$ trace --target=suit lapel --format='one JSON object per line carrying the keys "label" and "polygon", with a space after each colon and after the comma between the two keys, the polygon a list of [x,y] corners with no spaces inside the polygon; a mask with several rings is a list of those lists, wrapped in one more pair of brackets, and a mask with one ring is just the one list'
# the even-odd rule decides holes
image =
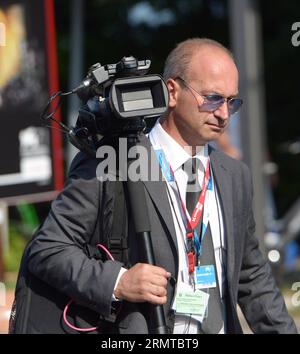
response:
{"label": "suit lapel", "polygon": [[234,268],[235,255],[234,250],[233,227],[233,218],[232,185],[232,181],[230,173],[224,165],[223,160],[219,154],[215,150],[211,150],[210,154],[211,164],[216,186],[220,201],[223,216],[224,220],[224,228],[227,245],[227,278],[230,283],[231,278],[232,279]]}
{"label": "suit lapel", "polygon": [[[139,145],[146,147],[148,155],[147,154],[149,163],[148,165],[149,177],[147,181],[143,181],[147,193],[156,207],[157,211],[161,216],[168,230],[175,245],[177,251],[178,251],[177,246],[176,232],[175,229],[170,204],[168,200],[167,187],[166,182],[161,179],[161,177],[159,181],[151,181],[151,155],[153,158],[152,164],[154,164],[158,171],[160,171],[160,167],[158,162],[153,152],[152,147],[148,138],[142,135],[140,139]],[[152,155],[150,154],[152,149]]]}

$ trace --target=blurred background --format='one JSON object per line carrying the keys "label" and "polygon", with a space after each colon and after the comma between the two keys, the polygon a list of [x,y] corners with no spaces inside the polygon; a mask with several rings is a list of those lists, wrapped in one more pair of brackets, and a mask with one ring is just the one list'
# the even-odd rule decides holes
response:
{"label": "blurred background", "polygon": [[[81,0],[0,0],[0,120],[3,124],[0,133],[0,333],[7,333],[7,322],[19,265],[24,248],[34,231],[47,215],[52,200],[62,188],[69,164],[77,150],[68,141],[57,124],[42,121],[40,117],[50,95],[59,90],[66,92],[71,90],[81,82],[92,64],[99,62],[103,65],[118,62],[122,57],[132,55],[139,59],[150,59],[152,63],[150,73],[162,73],[164,60],[172,48],[179,42],[187,38],[199,36],[213,38],[233,50],[240,73],[240,95],[245,101],[240,113],[232,117],[228,133],[218,142],[219,147],[236,158],[244,160],[251,168],[255,195],[254,206],[259,241],[261,249],[272,266],[277,282],[283,293],[290,313],[300,328],[300,265],[299,261],[300,223],[300,150],[299,95],[300,69],[300,2],[296,0],[285,1],[275,0]],[[75,125],[80,101],[74,94],[64,99],[54,118],[69,126]]]}

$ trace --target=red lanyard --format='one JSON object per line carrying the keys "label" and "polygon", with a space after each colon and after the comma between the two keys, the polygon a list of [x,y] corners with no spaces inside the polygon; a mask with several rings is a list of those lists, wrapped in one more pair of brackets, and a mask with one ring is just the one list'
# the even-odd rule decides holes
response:
{"label": "red lanyard", "polygon": [[206,194],[208,187],[210,179],[210,159],[208,158],[203,182],[202,185],[202,190],[193,212],[190,219],[188,218],[185,204],[182,199],[180,193],[175,177],[174,173],[171,166],[166,159],[164,153],[162,149],[157,149],[159,150],[155,150],[158,161],[168,183],[175,182],[178,195],[180,200],[181,212],[182,216],[184,216],[184,223],[186,231],[186,241],[189,273],[193,273],[195,268],[195,249],[197,254],[197,257],[199,257],[201,248],[201,240],[197,234],[196,228],[201,218],[203,213]]}
{"label": "red lanyard", "polygon": [[210,178],[210,160],[208,157],[204,178],[202,185],[202,190],[199,197],[198,201],[192,213],[190,221],[187,217],[186,213],[186,209],[181,200],[181,203],[184,208],[187,223],[186,234],[187,253],[188,259],[188,269],[190,274],[194,272],[195,266],[195,246],[198,257],[200,253],[201,243],[201,235],[197,235],[196,228],[201,218],[203,213],[205,200],[209,182]]}
{"label": "red lanyard", "polygon": [[[194,230],[197,226],[202,215],[204,208],[205,199],[210,177],[210,159],[208,158],[205,172],[204,179],[202,185],[202,189],[198,200],[191,216],[191,217],[190,221],[186,216],[187,224],[188,228]],[[186,209],[185,205],[182,202],[181,198],[180,198],[182,206],[184,207],[184,212],[187,217]]]}
{"label": "red lanyard", "polygon": [[[186,239],[187,250],[188,264],[189,273],[193,273],[195,268],[195,246],[198,257],[200,253],[201,241],[201,235],[197,235],[196,228],[201,218],[203,213],[205,200],[209,182],[210,178],[210,159],[208,158],[203,181],[202,185],[202,189],[198,200],[192,213],[190,220],[187,215],[186,207],[181,197],[177,183],[176,184],[181,206],[185,217]],[[170,165],[170,169],[175,181],[175,175]]]}

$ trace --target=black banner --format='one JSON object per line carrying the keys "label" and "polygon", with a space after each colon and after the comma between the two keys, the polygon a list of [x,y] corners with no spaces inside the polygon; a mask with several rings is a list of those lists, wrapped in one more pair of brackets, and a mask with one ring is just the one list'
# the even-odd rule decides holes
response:
{"label": "black banner", "polygon": [[[8,199],[12,205],[19,196],[26,200],[47,200],[53,197],[52,192],[58,190],[62,187],[63,179],[62,146],[60,132],[45,126],[40,118],[41,113],[47,102],[50,93],[58,90],[55,29],[54,20],[54,5],[52,0],[36,1],[32,0],[26,1],[6,0],[0,2],[0,18],[2,39],[0,43],[0,120],[1,124],[0,133],[0,198]],[[59,113],[55,117],[59,119]]]}

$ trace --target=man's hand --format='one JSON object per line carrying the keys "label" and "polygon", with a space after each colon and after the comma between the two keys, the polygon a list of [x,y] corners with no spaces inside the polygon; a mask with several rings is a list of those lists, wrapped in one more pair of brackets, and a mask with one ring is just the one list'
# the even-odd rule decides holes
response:
{"label": "man's hand", "polygon": [[160,305],[166,303],[167,299],[167,282],[171,274],[164,269],[160,267],[142,263],[138,263],[124,273],[121,277],[114,292],[114,294],[117,298],[126,300],[130,302],[142,302],[146,301],[151,303]]}

